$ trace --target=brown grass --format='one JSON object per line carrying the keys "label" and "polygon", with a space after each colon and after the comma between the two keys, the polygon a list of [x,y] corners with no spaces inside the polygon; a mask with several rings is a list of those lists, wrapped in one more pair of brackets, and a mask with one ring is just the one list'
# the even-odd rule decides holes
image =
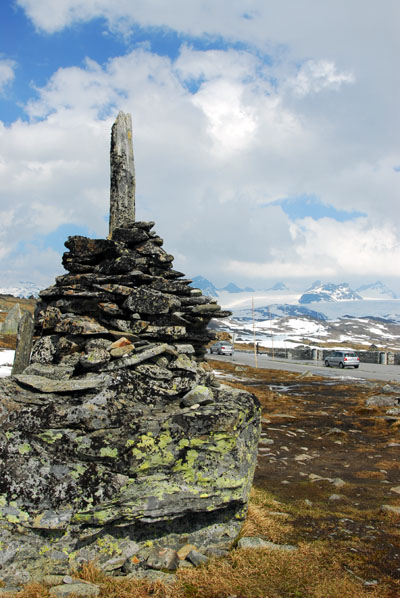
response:
{"label": "brown grass", "polygon": [[[49,588],[43,584],[35,582],[31,582],[26,585],[22,591],[17,594],[18,598],[50,598]],[[14,598],[15,594],[5,594],[6,597]]]}
{"label": "brown grass", "polygon": [[327,551],[315,546],[302,545],[297,552],[289,552],[260,549],[252,549],[233,551],[228,559],[212,559],[208,566],[194,570],[185,570],[178,573],[178,582],[173,594],[174,598],[226,598],[233,596],[252,598],[384,598],[391,596],[384,587],[370,590],[363,587],[361,583],[344,571],[340,563]]}
{"label": "brown grass", "polygon": [[400,464],[398,460],[391,461],[385,460],[381,460],[383,461],[378,461],[376,464],[379,468],[387,470],[400,470]]}
{"label": "brown grass", "polygon": [[270,514],[264,507],[253,505],[249,505],[248,516],[242,531],[244,536],[263,536],[268,540],[277,543],[286,543],[290,538],[293,527],[282,516]]}
{"label": "brown grass", "polygon": [[[224,598],[236,596],[238,598],[394,598],[387,586],[381,585],[377,588],[366,588],[351,572],[350,566],[346,566],[335,554],[317,544],[313,546],[302,544],[296,552],[289,552],[261,549],[233,550],[227,558],[219,559],[211,559],[207,565],[194,569],[186,569],[178,571],[175,584],[166,585],[160,582],[108,577],[90,566],[79,574],[81,578],[101,586],[99,598]],[[46,598],[50,596],[48,588],[41,584],[30,583],[18,594],[18,598]]]}
{"label": "brown grass", "polygon": [[355,478],[366,479],[377,479],[381,480],[386,478],[386,476],[384,473],[377,471],[359,471],[354,473]]}

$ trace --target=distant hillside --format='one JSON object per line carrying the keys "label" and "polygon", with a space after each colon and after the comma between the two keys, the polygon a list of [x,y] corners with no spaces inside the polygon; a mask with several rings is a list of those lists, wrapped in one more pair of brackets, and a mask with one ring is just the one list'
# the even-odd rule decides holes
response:
{"label": "distant hillside", "polygon": [[376,281],[376,282],[368,284],[363,285],[356,289],[356,292],[361,295],[363,299],[396,299],[397,295],[388,287],[380,281]]}
{"label": "distant hillside", "polygon": [[289,291],[289,289],[286,284],[281,282],[277,282],[277,283],[267,290],[270,291]]}
{"label": "distant hillside", "polygon": [[39,293],[41,289],[38,285],[32,282],[26,281],[21,281],[13,284],[9,285],[0,286],[0,295],[11,295],[15,297],[24,298],[28,298],[33,297],[37,298]]}

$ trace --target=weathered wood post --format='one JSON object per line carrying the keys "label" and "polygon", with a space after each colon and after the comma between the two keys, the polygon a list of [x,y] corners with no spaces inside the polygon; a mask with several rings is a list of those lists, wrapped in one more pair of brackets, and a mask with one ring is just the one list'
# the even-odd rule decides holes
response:
{"label": "weathered wood post", "polygon": [[110,157],[111,178],[110,185],[110,207],[109,238],[112,238],[113,232],[117,227],[130,227],[135,221],[135,174],[132,135],[132,122],[130,114],[126,114],[120,111],[112,127]]}
{"label": "weathered wood post", "polygon": [[22,317],[19,323],[16,348],[13,366],[12,368],[11,375],[21,374],[29,364],[32,347],[34,324],[33,318],[29,312],[25,312]]}

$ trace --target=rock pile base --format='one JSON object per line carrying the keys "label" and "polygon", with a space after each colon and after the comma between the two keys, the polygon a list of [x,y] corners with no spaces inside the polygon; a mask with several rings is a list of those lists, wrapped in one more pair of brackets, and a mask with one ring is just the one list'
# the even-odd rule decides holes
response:
{"label": "rock pile base", "polygon": [[213,300],[204,296],[172,268],[172,257],[162,249],[162,241],[152,230],[152,223],[137,223],[126,229],[115,229],[112,240],[69,237],[62,264],[70,272],[56,279],[56,284],[42,292],[35,319],[35,339],[30,365],[21,373],[0,383],[0,576],[18,583],[52,574],[64,574],[87,561],[94,560],[107,571],[126,575],[139,566],[149,566],[148,557],[156,546],[177,550],[191,543],[201,552],[208,548],[228,549],[237,538],[245,514],[255,466],[260,423],[260,408],[253,395],[218,384],[204,360],[205,346],[213,335],[206,329],[211,318],[227,316]]}

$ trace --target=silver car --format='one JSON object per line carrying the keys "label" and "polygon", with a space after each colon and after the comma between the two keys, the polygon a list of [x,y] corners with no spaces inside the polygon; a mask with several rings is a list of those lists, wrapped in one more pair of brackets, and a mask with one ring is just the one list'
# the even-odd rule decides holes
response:
{"label": "silver car", "polygon": [[234,351],[234,349],[231,343],[224,341],[219,341],[215,343],[210,347],[210,353],[213,354],[213,353],[221,355],[232,355]]}
{"label": "silver car", "polygon": [[329,355],[325,359],[325,367],[337,366],[341,368],[350,367],[359,368],[359,358],[354,352],[350,351],[335,351]]}

